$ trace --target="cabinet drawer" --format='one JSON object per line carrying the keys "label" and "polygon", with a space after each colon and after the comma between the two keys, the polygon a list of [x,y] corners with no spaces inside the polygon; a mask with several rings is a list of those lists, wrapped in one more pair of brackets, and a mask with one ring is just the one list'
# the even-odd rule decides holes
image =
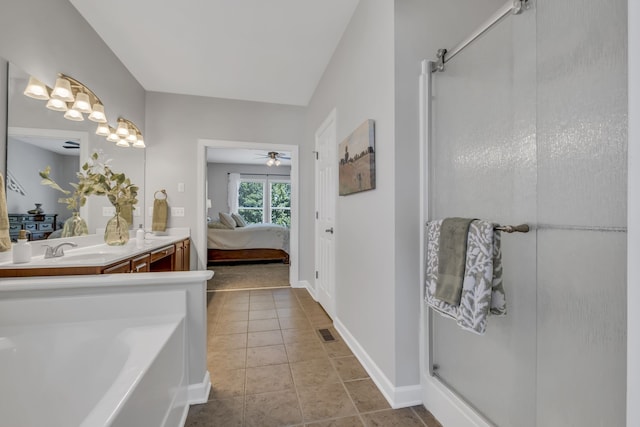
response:
{"label": "cabinet drawer", "polygon": [[37,228],[37,224],[33,223],[25,223],[24,225],[24,229],[29,230],[36,230]]}
{"label": "cabinet drawer", "polygon": [[39,224],[38,225],[38,230],[43,231],[53,231],[53,224],[49,223],[41,223]]}
{"label": "cabinet drawer", "polygon": [[47,222],[55,222],[55,215],[45,215],[44,217],[44,221]]}
{"label": "cabinet drawer", "polygon": [[9,230],[12,231],[17,231],[22,229],[22,228],[21,224],[10,224],[10,226]]}
{"label": "cabinet drawer", "polygon": [[129,260],[104,268],[102,271],[103,274],[122,273],[127,273],[131,271],[130,266],[130,261]]}
{"label": "cabinet drawer", "polygon": [[171,255],[175,252],[175,248],[174,245],[170,245],[156,250],[150,253],[150,262],[152,263],[166,257]]}
{"label": "cabinet drawer", "polygon": [[131,262],[131,272],[134,273],[142,272],[146,272],[150,271],[150,254],[144,254],[146,255],[133,259]]}

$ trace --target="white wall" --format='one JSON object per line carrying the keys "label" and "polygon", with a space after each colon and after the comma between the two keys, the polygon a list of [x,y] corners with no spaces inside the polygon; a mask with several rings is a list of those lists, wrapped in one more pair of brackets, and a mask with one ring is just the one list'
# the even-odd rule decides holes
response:
{"label": "white wall", "polygon": [[291,166],[270,167],[265,165],[243,164],[207,163],[208,198],[212,201],[212,207],[208,212],[208,216],[217,221],[219,212],[228,212],[228,173],[237,173],[249,175],[253,174],[264,175],[270,175],[273,179],[282,178],[287,179],[290,175]]}
{"label": "white wall", "polygon": [[[189,227],[195,231],[197,201],[196,184],[197,140],[202,139],[253,142],[257,143],[299,145],[301,157],[311,157],[313,148],[304,148],[303,131],[305,108],[253,102],[149,92],[147,96],[147,139],[146,164],[147,206],[151,205],[154,192],[159,189],[167,189],[169,206],[185,208],[185,217],[169,217],[169,227]],[[312,207],[301,204],[300,217],[300,242],[311,241],[307,236],[314,235],[307,230],[312,226]],[[300,259],[301,279],[310,279],[313,270],[312,255],[306,245],[300,245]],[[313,179],[312,172],[301,169],[300,179],[302,183]],[[191,249],[197,249],[199,240],[206,236],[193,236],[195,242]],[[180,194],[177,190],[178,183],[185,183],[185,191]]]}

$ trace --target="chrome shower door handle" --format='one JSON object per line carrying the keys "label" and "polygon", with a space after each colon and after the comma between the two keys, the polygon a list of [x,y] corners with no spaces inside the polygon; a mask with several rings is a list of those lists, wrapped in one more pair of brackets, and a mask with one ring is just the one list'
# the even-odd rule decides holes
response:
{"label": "chrome shower door handle", "polygon": [[325,230],[325,232],[333,234],[334,232],[333,227],[330,228]]}

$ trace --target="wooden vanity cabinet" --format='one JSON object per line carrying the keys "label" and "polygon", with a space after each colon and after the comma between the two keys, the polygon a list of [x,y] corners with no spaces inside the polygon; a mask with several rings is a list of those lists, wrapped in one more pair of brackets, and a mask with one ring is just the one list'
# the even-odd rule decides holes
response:
{"label": "wooden vanity cabinet", "polygon": [[119,261],[109,265],[103,266],[59,267],[10,268],[0,268],[0,277],[22,277],[100,274],[132,273],[174,271],[188,271],[190,267],[190,240],[186,239],[154,250],[150,252],[139,254],[131,258]]}

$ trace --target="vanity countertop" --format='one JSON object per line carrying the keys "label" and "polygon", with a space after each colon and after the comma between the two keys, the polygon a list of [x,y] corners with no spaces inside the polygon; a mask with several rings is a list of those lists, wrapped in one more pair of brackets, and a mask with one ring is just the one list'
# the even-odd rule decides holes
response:
{"label": "vanity countertop", "polygon": [[[91,236],[76,238],[48,240],[43,242],[31,242],[33,249],[33,255],[30,262],[14,264],[11,257],[11,252],[5,252],[0,260],[0,277],[2,270],[8,270],[36,268],[61,268],[84,267],[105,267],[126,259],[134,258],[161,250],[166,247],[189,238],[188,228],[187,231],[179,230],[167,235],[155,236],[145,239],[144,245],[138,245],[135,238],[131,238],[124,246],[110,246]],[[44,246],[49,245],[54,247],[64,242],[75,242],[79,247],[64,246],[64,256],[44,259]]]}

